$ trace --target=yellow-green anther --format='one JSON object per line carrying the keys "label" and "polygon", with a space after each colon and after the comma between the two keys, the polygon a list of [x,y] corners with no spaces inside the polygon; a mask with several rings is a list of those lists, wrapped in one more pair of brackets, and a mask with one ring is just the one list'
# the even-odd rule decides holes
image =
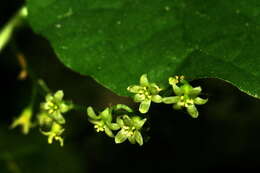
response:
{"label": "yellow-green anther", "polygon": [[25,108],[17,119],[14,120],[11,126],[11,128],[16,128],[14,127],[21,126],[22,128],[22,133],[24,134],[28,134],[30,129],[32,126],[31,120],[33,113],[32,108],[33,107],[29,106]]}
{"label": "yellow-green anther", "polygon": [[60,142],[60,146],[63,146],[64,144],[63,138],[61,136],[64,131],[64,128],[59,124],[54,122],[52,125],[51,130],[47,132],[42,131],[42,134],[46,136],[48,136],[48,143],[51,144],[53,143],[53,139],[58,141]]}
{"label": "yellow-green anther", "polygon": [[146,74],[143,74],[140,78],[140,85],[132,85],[127,88],[128,91],[135,94],[133,98],[135,102],[140,102],[139,111],[142,113],[147,113],[149,109],[151,102],[160,103],[162,100],[161,95],[160,97],[159,93],[162,89],[157,85],[154,83],[149,83],[149,81]]}

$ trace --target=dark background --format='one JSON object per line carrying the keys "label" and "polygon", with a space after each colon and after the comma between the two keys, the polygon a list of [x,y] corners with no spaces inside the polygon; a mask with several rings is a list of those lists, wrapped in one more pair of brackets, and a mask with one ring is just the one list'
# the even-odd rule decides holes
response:
{"label": "dark background", "polygon": [[[28,102],[30,98],[32,83],[30,79],[22,80],[16,79],[21,69],[17,61],[17,54],[23,52],[32,70],[36,75],[44,80],[53,91],[63,89],[65,93],[65,98],[86,106],[91,105],[98,110],[102,110],[107,106],[119,103],[125,103],[129,105],[136,106],[130,99],[117,96],[101,86],[89,77],[82,76],[64,67],[55,56],[47,40],[36,34],[27,27],[16,32],[10,43],[0,54],[1,93],[0,104],[0,173],[44,173],[83,173],[88,172],[92,173],[107,172],[142,172],[146,171],[175,172],[198,172],[247,171],[260,170],[260,101],[241,92],[233,86],[220,80],[214,79],[197,80],[192,82],[193,86],[202,86],[204,96],[209,98],[209,102],[205,105],[199,107],[200,115],[198,119],[192,119],[183,111],[173,111],[170,105],[153,104],[149,113],[151,130],[147,133],[151,138],[141,147],[127,143],[118,145],[110,138],[93,130],[93,126],[88,122],[86,114],[73,111],[66,116],[67,121],[65,135],[65,146],[61,148],[57,143],[49,145],[45,136],[41,135],[38,128],[32,129],[28,135],[23,135],[19,128],[10,131],[10,124]],[[23,2],[20,0],[0,1],[0,26],[4,25]],[[38,101],[42,101],[43,97],[39,97]]]}

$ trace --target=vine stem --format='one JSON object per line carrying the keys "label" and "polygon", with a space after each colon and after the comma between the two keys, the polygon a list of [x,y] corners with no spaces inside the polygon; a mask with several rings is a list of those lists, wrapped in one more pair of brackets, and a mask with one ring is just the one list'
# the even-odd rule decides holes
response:
{"label": "vine stem", "polygon": [[22,6],[18,11],[5,25],[0,31],[0,53],[7,44],[11,38],[12,35],[15,28],[22,24],[24,19],[28,16],[27,6]]}

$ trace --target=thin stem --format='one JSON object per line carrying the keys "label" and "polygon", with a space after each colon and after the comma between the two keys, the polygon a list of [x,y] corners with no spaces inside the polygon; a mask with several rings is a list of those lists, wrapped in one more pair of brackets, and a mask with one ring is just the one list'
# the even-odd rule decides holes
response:
{"label": "thin stem", "polygon": [[19,10],[8,22],[0,31],[0,53],[2,50],[7,44],[11,38],[13,33],[14,29],[23,23],[24,18],[26,18],[28,14],[26,6],[22,6]]}
{"label": "thin stem", "polygon": [[42,79],[39,79],[38,82],[39,86],[47,93],[51,93],[51,91],[46,84]]}

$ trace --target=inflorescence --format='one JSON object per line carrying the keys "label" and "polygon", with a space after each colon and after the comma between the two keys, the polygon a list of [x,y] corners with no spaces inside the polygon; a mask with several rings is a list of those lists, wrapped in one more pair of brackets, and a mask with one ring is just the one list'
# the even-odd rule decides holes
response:
{"label": "inflorescence", "polygon": [[[127,88],[128,91],[134,94],[133,99],[136,102],[140,103],[139,108],[139,113],[134,111],[129,107],[123,104],[119,104],[109,107],[98,113],[97,114],[91,106],[86,108],[86,112],[89,122],[93,124],[94,128],[97,132],[104,133],[108,136],[115,139],[114,140],[117,144],[125,142],[127,140],[132,144],[136,144],[143,145],[143,138],[142,133],[144,130],[144,126],[148,119],[142,116],[148,112],[152,102],[157,103],[172,104],[173,109],[178,110],[185,109],[192,118],[198,118],[199,113],[195,105],[203,105],[209,100],[199,97],[202,91],[201,87],[192,87],[186,79],[182,76],[169,77],[169,85],[171,86],[173,95],[164,97],[159,94],[164,90],[159,85],[150,82],[146,74],[143,74],[140,78],[139,85],[132,85]],[[21,125],[23,134],[27,134],[32,127],[39,126],[42,134],[48,137],[48,143],[51,144],[55,140],[59,142],[62,147],[64,143],[62,135],[65,129],[64,126],[66,121],[63,115],[75,108],[74,104],[63,99],[64,95],[63,91],[59,90],[53,94],[48,92],[45,98],[45,102],[41,103],[39,113],[36,114],[36,122],[32,122],[32,117],[34,113],[32,105],[27,106],[22,112],[20,116],[12,122],[11,129]]]}

